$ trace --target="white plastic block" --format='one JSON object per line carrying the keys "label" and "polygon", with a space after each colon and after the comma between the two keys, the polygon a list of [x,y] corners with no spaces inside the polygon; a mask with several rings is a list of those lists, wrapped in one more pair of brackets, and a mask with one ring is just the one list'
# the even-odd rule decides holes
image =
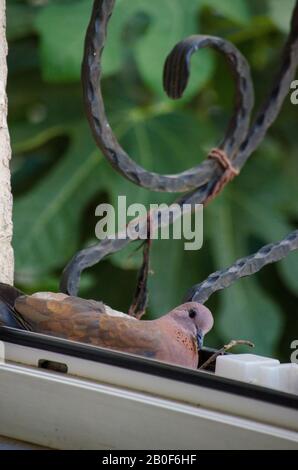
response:
{"label": "white plastic block", "polygon": [[276,367],[272,366],[261,366],[259,372],[259,376],[255,383],[267,387],[272,388],[289,393],[298,394],[298,364],[282,364]]}
{"label": "white plastic block", "polygon": [[255,381],[254,383],[258,385],[270,388],[276,389],[280,389],[280,378],[278,370],[280,366],[280,365],[276,364],[274,365],[261,365],[258,370],[256,376]]}
{"label": "white plastic block", "polygon": [[237,355],[231,354],[232,355],[219,356],[216,361],[216,368],[215,373],[220,376],[250,383],[294,394],[298,394],[298,364],[281,364],[278,360],[250,354],[241,354]]}
{"label": "white plastic block", "polygon": [[286,392],[296,394],[298,395],[298,364],[291,363],[293,364],[283,364],[278,367],[279,377],[279,384],[278,388]]}
{"label": "white plastic block", "polygon": [[[281,363],[278,360],[251,354],[230,354],[232,355],[219,356],[216,361],[216,366],[215,373],[220,376],[232,379],[257,384],[262,378],[261,368],[267,366],[276,367]],[[263,372],[266,374],[271,375],[271,370]],[[269,380],[274,381],[273,376]]]}

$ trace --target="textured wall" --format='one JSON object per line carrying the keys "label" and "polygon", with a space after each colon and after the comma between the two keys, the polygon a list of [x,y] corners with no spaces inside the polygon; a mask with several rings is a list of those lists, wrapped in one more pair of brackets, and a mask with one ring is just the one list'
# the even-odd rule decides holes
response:
{"label": "textured wall", "polygon": [[10,140],[7,125],[7,101],[6,92],[7,70],[6,55],[7,57],[7,45],[5,33],[6,18],[5,13],[5,0],[0,0],[0,282],[13,283],[13,273],[14,267],[13,252],[11,244],[12,232],[12,199],[10,181],[10,176],[9,163],[11,155]]}

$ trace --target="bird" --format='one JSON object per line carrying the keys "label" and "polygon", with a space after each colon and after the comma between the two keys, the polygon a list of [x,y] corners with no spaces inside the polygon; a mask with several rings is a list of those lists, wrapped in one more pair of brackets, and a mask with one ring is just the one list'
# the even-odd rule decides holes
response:
{"label": "bird", "polygon": [[203,344],[203,339],[213,326],[213,316],[208,308],[195,302],[188,302],[176,307],[168,313],[154,320],[140,320],[121,312],[114,311],[101,302],[93,300],[88,300],[60,293],[41,292],[30,295],[26,295],[12,287],[0,283],[0,324],[57,337],[136,355],[183,367],[194,369],[198,368],[199,352]]}

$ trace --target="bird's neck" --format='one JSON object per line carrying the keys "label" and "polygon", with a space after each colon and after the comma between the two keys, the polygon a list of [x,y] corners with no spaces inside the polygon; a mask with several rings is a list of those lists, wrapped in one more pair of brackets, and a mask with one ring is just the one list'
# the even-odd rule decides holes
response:
{"label": "bird's neck", "polygon": [[175,327],[180,330],[185,332],[186,335],[193,335],[193,337],[196,337],[197,332],[196,328],[194,324],[190,319],[186,318],[182,318],[178,316],[177,317],[173,315],[169,316],[167,315],[163,317],[162,317],[157,321],[159,321],[170,326],[171,328]]}

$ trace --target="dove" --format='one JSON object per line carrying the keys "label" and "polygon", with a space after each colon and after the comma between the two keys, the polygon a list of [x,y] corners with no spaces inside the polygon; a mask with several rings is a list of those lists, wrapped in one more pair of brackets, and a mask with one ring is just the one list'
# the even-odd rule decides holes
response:
{"label": "dove", "polygon": [[[154,320],[139,320],[123,313],[114,311],[101,302],[83,299],[59,293],[38,293],[31,295],[15,295],[9,311],[5,316],[13,315],[13,319],[27,329],[35,332],[89,344],[109,349],[141,356],[152,359],[189,368],[197,368],[198,364],[199,352],[202,346],[204,336],[209,332],[213,325],[213,317],[210,311],[204,306],[195,302],[189,302],[179,306],[163,316]],[[0,310],[0,319],[4,317],[1,308]]]}

